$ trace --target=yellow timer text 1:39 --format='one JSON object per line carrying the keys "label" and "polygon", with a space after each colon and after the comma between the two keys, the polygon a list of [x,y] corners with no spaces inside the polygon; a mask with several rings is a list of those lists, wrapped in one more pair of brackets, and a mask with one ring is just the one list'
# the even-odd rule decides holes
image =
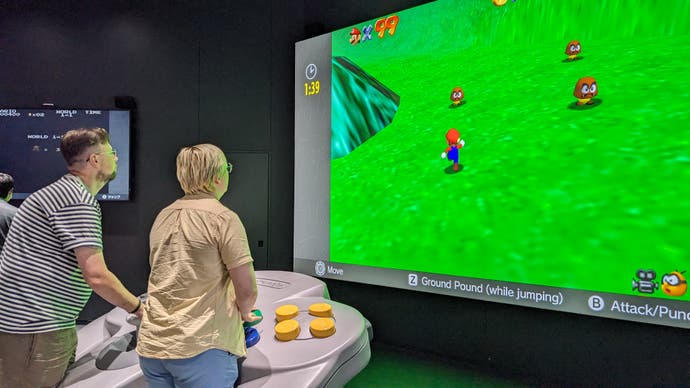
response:
{"label": "yellow timer text 1:39", "polygon": [[305,92],[305,96],[315,95],[319,93],[320,89],[320,83],[317,79],[317,81],[313,81],[308,83],[304,83]]}

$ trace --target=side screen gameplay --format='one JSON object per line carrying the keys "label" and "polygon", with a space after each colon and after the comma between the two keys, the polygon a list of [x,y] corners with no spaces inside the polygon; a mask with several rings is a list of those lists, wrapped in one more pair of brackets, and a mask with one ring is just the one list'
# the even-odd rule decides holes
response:
{"label": "side screen gameplay", "polygon": [[297,43],[295,78],[295,212],[294,271],[322,277],[690,329],[690,294],[686,280],[690,272],[690,1],[572,0],[442,0],[390,14]]}
{"label": "side screen gameplay", "polygon": [[0,154],[0,171],[13,176],[15,185],[13,199],[24,199],[34,192],[58,179],[67,172],[66,164],[60,152],[60,138],[67,130],[84,127],[102,127],[109,133],[111,146],[116,150],[118,159],[117,177],[105,186],[95,197],[100,200],[111,201],[125,201],[130,199],[130,112],[122,110],[32,109],[22,109],[0,108],[0,143],[2,147]]}

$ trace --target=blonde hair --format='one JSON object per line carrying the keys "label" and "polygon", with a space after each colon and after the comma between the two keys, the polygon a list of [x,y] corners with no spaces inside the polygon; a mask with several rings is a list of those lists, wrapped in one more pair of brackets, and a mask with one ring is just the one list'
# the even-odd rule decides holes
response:
{"label": "blonde hair", "polygon": [[176,159],[177,171],[177,178],[185,194],[209,193],[213,193],[213,179],[218,176],[227,168],[223,151],[215,145],[209,144],[201,144],[182,148],[178,154]]}

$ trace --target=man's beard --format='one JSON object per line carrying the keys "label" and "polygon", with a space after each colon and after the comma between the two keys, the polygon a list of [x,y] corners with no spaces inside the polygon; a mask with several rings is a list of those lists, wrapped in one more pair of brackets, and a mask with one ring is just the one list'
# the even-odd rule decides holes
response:
{"label": "man's beard", "polygon": [[99,172],[98,172],[96,177],[98,181],[104,182],[107,183],[115,179],[116,177],[116,171],[112,171],[114,172],[111,175],[107,175],[103,173]]}

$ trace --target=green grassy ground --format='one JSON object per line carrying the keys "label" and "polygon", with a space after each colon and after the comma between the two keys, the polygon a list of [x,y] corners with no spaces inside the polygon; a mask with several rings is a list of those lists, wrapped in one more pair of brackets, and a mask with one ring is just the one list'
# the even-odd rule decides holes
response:
{"label": "green grassy ground", "polygon": [[[418,35],[425,25],[415,9],[402,13],[396,35],[383,37],[374,57],[375,41],[368,42],[369,52],[334,41],[334,55],[345,55],[402,97],[394,122],[347,156],[331,161],[331,261],[571,288],[630,293],[630,279],[638,268],[651,268],[660,273],[686,269],[690,230],[690,184],[690,152],[688,103],[690,74],[687,24],[678,23],[676,14],[688,5],[669,1],[670,9],[652,12],[627,2],[607,1],[601,12],[582,10],[582,5],[602,2],[510,2],[502,8],[484,10],[485,1],[467,1],[460,7],[449,2],[438,2],[440,9],[423,11],[444,15],[446,32],[429,33],[434,42],[416,56],[408,56],[423,43]],[[574,83],[583,76],[594,76],[599,84],[598,106],[584,110],[572,109]],[[446,147],[444,133],[453,126],[460,131],[467,146],[459,153],[464,169],[456,174],[447,174],[448,161],[439,158]],[[582,40],[582,60],[563,62],[565,44],[572,39]],[[581,23],[584,14],[601,22],[573,37],[568,23]],[[460,85],[466,93],[464,105],[450,109],[449,91]],[[553,13],[570,16],[558,23],[545,23]],[[420,25],[405,30],[408,19]],[[655,28],[654,18],[667,20]],[[627,23],[638,23],[636,28],[627,28]]]}

